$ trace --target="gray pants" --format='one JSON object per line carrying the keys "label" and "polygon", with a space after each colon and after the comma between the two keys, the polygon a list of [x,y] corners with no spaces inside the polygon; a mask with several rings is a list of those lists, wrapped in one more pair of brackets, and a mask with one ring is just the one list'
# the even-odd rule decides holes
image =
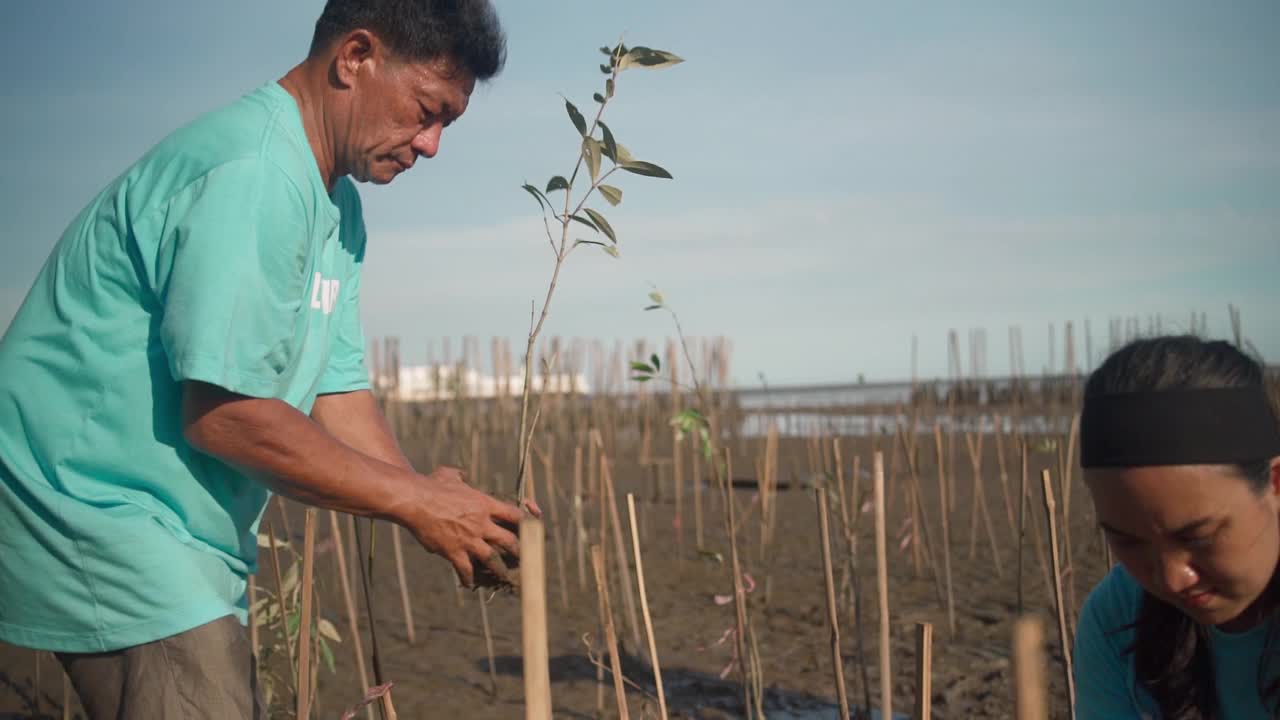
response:
{"label": "gray pants", "polygon": [[91,720],[216,720],[260,720],[266,717],[257,682],[256,666],[245,630],[233,616],[227,616],[180,634],[148,643],[107,653],[79,654],[62,653],[58,655]]}

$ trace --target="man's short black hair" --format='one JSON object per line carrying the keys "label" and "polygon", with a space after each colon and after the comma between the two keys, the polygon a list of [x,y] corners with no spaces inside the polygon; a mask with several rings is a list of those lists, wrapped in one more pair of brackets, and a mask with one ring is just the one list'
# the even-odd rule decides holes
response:
{"label": "man's short black hair", "polygon": [[443,59],[455,63],[458,69],[467,71],[478,80],[486,80],[496,75],[504,66],[506,54],[506,40],[494,9],[488,0],[327,0],[321,16],[317,22],[310,51],[311,56],[319,55],[346,33],[362,28],[374,32],[398,57],[416,62]]}

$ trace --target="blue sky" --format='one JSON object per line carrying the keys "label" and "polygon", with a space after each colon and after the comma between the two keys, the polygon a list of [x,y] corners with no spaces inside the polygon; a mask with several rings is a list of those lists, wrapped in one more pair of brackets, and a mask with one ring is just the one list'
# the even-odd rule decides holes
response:
{"label": "blue sky", "polygon": [[[989,370],[1007,370],[1007,327],[1021,326],[1028,369],[1046,366],[1049,325],[1090,320],[1100,348],[1110,317],[1163,315],[1165,329],[1185,327],[1192,310],[1207,312],[1211,334],[1226,335],[1229,302],[1242,309],[1245,332],[1272,363],[1280,356],[1280,283],[1280,5],[1270,2],[1021,3],[794,3],[650,0],[646,3],[497,1],[510,41],[505,73],[478,90],[466,115],[444,134],[440,154],[386,187],[361,186],[370,238],[363,288],[366,333],[400,335],[407,362],[424,359],[428,339],[461,335],[523,337],[531,300],[543,296],[552,261],[533,202],[518,186],[570,171],[577,146],[560,94],[587,108],[600,80],[597,47],[617,40],[672,50],[688,61],[667,71],[625,73],[605,120],[637,156],[668,167],[675,181],[623,177],[624,203],[607,213],[620,238],[621,259],[584,251],[569,258],[546,332],[606,340],[667,336],[668,320],[642,310],[650,282],[662,288],[690,334],[733,337],[735,378],[751,384],[761,371],[774,383],[902,378],[909,374],[911,336],[919,336],[921,373],[946,373],[946,331],[987,328]],[[1,87],[0,139],[10,168],[0,176],[0,327],[5,327],[63,228],[96,192],[169,131],[285,72],[305,54],[320,0],[90,3],[48,0],[14,5],[0,31],[0,57],[9,73]]]}

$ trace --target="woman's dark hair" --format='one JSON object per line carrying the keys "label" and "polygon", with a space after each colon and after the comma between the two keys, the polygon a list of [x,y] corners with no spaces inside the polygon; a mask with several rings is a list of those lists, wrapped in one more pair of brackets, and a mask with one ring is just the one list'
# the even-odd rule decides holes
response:
{"label": "woman's dark hair", "polygon": [[[1220,717],[1207,631],[1180,610],[1145,592],[1134,626],[1135,640],[1130,650],[1134,655],[1137,680],[1158,704],[1162,718],[1169,720],[1216,720]],[[1228,342],[1203,340],[1193,336],[1165,336],[1134,341],[1114,352],[1090,376],[1084,388],[1086,397],[1112,393],[1264,386],[1268,383],[1264,366]],[[1280,717],[1280,681],[1268,671],[1280,621],[1280,613],[1274,610],[1268,620],[1267,641],[1258,673],[1259,692],[1274,716]],[[1254,491],[1261,494],[1270,482],[1270,458],[1249,458],[1237,463],[1237,469]],[[1266,592],[1280,591],[1275,576]]]}
{"label": "woman's dark hair", "polygon": [[488,80],[502,70],[506,55],[506,39],[490,0],[328,0],[316,25],[309,54],[315,57],[346,33],[362,28],[373,32],[399,57],[413,62],[447,59],[479,80]]}

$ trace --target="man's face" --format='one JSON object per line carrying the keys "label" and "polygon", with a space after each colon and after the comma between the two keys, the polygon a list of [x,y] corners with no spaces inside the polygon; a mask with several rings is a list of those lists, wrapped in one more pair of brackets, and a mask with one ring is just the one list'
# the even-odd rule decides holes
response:
{"label": "man's face", "polygon": [[1271,483],[1261,493],[1254,491],[1233,466],[1188,466],[1086,469],[1085,482],[1090,491],[1099,521],[1117,558],[1146,591],[1182,610],[1197,622],[1234,630],[1247,628],[1254,613],[1245,613],[1259,600],[1275,572],[1280,551],[1280,473],[1273,462]]}
{"label": "man's face", "polygon": [[464,70],[456,70],[449,61],[408,62],[389,57],[383,46],[376,45],[368,57],[349,67],[347,102],[334,133],[336,141],[335,153],[340,169],[357,181],[385,184],[412,166],[419,156],[432,157],[438,152],[442,131],[465,112],[476,81]]}

